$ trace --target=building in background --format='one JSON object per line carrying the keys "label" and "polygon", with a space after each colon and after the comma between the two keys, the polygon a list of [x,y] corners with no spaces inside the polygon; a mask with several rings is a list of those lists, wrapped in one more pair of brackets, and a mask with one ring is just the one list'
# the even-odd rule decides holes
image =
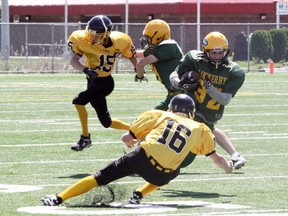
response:
{"label": "building in background", "polygon": [[[114,24],[114,30],[125,31],[125,12],[126,0],[87,0],[83,1],[75,0],[27,0],[23,1],[15,0],[9,0],[10,28],[11,56],[61,56],[66,45],[67,35],[78,29],[84,29],[88,20],[95,15],[100,14],[104,14],[108,16]],[[275,28],[277,19],[276,12],[276,0],[220,0],[216,1],[208,0],[200,0],[201,6],[201,22],[200,40],[208,33],[212,31],[220,31],[228,38],[233,56],[236,39],[239,34],[249,36],[253,31],[261,29],[269,30]],[[141,48],[140,41],[145,24],[152,19],[163,19],[170,24],[172,36],[180,45],[184,52],[192,49],[196,49],[199,45],[197,39],[197,0],[146,0],[142,1],[138,0],[128,0],[129,6],[129,33],[137,49]],[[280,19],[281,23],[280,27],[288,28],[288,16],[284,15]],[[65,2],[68,2],[68,29],[65,23]],[[242,49],[246,49],[245,44]]]}
{"label": "building in background", "polygon": [[[201,6],[201,23],[270,23],[276,22],[276,0],[220,0],[216,1],[208,0],[200,0]],[[128,0],[129,6],[129,23],[142,23],[152,19],[159,18],[164,19],[168,22],[177,23],[181,22],[192,23],[196,23],[197,15],[197,0],[146,0],[142,1],[138,0]],[[65,0],[60,1],[58,0],[27,0],[23,1],[15,0],[9,0],[11,22],[64,22],[64,8]],[[83,1],[75,0],[67,0],[68,4],[68,22],[82,22],[86,23],[94,14],[104,14],[109,16],[114,23],[121,23],[125,22],[125,8],[126,0],[87,0]],[[283,22],[288,22],[288,16],[282,16]]]}

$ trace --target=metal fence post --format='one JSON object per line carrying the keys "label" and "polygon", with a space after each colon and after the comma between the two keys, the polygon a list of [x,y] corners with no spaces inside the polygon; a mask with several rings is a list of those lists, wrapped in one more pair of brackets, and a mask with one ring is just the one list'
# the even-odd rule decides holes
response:
{"label": "metal fence post", "polygon": [[185,50],[185,42],[184,44],[185,38],[185,26],[184,25],[180,25],[180,46],[182,50]]}
{"label": "metal fence post", "polygon": [[52,56],[52,67],[51,70],[52,68],[52,73],[54,73],[54,63],[55,51],[55,47],[54,36],[55,38],[54,32],[55,28],[53,23],[52,25],[52,36],[51,34],[52,40],[52,45],[51,50],[52,54],[51,52]]}
{"label": "metal fence post", "polygon": [[[116,57],[115,62],[116,60],[115,69],[115,73],[117,74],[119,70],[119,62],[118,64],[119,58],[117,59]],[[116,31],[118,31],[118,24],[116,27]]]}
{"label": "metal fence post", "polygon": [[26,23],[25,28],[25,53],[26,61],[26,65],[28,65],[28,58],[29,54],[28,47],[28,26]]}
{"label": "metal fence post", "polygon": [[250,26],[248,23],[247,30],[247,65],[248,63],[247,68],[247,72],[250,72],[250,49],[251,51],[250,46]]}

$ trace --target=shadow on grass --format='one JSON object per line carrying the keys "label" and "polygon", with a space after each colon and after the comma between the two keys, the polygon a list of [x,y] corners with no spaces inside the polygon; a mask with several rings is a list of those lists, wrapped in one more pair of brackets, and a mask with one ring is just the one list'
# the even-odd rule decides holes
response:
{"label": "shadow on grass", "polygon": [[169,197],[175,198],[184,197],[184,198],[186,197],[199,199],[210,198],[228,197],[234,197],[237,195],[222,195],[218,193],[212,193],[196,192],[180,190],[162,189],[160,189],[162,192],[164,196]]}
{"label": "shadow on grass", "polygon": [[[81,179],[85,177],[92,175],[87,173],[81,173],[83,174],[78,174],[67,176],[61,176],[56,178],[63,179],[67,178],[76,179]],[[183,175],[183,176],[187,175],[192,176],[199,176],[208,175],[212,173],[193,173],[187,172],[183,172],[178,175]],[[236,171],[229,175],[240,175],[244,174],[244,172]],[[138,174],[133,174],[128,177],[134,177],[141,178]],[[219,173],[219,175],[222,175],[222,173]]]}
{"label": "shadow on grass", "polygon": [[208,173],[197,173],[193,172],[195,173],[189,172],[183,172],[181,171],[179,175],[184,175],[195,176],[208,175],[210,174]]}
{"label": "shadow on grass", "polygon": [[79,174],[67,176],[63,176],[57,177],[61,179],[68,178],[77,179],[81,179],[85,177],[89,176],[92,174],[82,173],[84,174]]}
{"label": "shadow on grass", "polygon": [[[82,196],[77,197],[65,204],[68,208],[105,208],[109,209],[113,208],[124,209],[122,208],[131,209],[147,207],[172,207],[180,209],[199,207],[205,207],[211,205],[211,202],[199,201],[199,199],[209,199],[223,197],[234,197],[237,195],[224,195],[216,193],[207,193],[186,191],[182,190],[160,189],[163,197],[174,198],[175,204],[172,200],[166,203],[164,202],[156,203],[158,202],[145,202],[145,198],[140,206],[135,205],[128,205],[127,188],[117,185],[113,185],[109,186],[104,186],[93,190]],[[177,201],[180,197],[184,198],[183,203]],[[197,201],[191,203],[191,198],[193,198]],[[115,201],[117,204],[112,205]],[[231,201],[227,201],[224,203],[228,203]]]}

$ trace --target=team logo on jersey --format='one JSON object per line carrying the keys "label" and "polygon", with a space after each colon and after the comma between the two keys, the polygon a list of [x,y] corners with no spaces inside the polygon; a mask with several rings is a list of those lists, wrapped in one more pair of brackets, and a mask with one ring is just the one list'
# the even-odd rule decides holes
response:
{"label": "team logo on jersey", "polygon": [[219,120],[220,119],[222,118],[222,114],[215,114],[215,118]]}

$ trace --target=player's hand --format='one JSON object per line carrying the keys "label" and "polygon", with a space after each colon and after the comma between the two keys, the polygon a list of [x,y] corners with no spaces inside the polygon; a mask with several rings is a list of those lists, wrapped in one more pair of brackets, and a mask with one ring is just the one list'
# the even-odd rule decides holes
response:
{"label": "player's hand", "polygon": [[127,147],[131,149],[131,147],[132,149],[137,142],[137,139],[134,139],[129,133],[125,133],[125,135],[124,133],[121,139],[126,145]]}
{"label": "player's hand", "polygon": [[204,87],[207,89],[211,88],[213,85],[210,79],[206,77],[204,81]]}
{"label": "player's hand", "polygon": [[233,162],[232,161],[228,161],[229,169],[228,169],[224,171],[228,174],[232,173],[233,169]]}
{"label": "player's hand", "polygon": [[94,69],[89,68],[85,67],[83,70],[83,71],[87,76],[88,79],[94,79],[98,78],[98,75]]}
{"label": "player's hand", "polygon": [[143,74],[143,77],[138,77],[136,73],[134,80],[136,82],[140,81],[139,82],[145,81],[148,82],[147,76],[146,78]]}
{"label": "player's hand", "polygon": [[185,72],[180,78],[180,82],[179,80],[178,86],[180,89],[188,91],[192,91],[197,90],[199,84],[200,78],[200,73],[199,73],[195,71],[187,71],[189,72]]}
{"label": "player's hand", "polygon": [[196,81],[190,82],[192,81],[186,82],[182,80],[180,80],[179,85],[178,85],[180,89],[188,91],[192,91],[197,89],[199,84],[199,82],[194,82]]}
{"label": "player's hand", "polygon": [[198,88],[199,82],[199,81],[192,80],[187,77],[183,78],[182,78],[179,83],[178,85],[180,89],[188,91],[196,90]]}

